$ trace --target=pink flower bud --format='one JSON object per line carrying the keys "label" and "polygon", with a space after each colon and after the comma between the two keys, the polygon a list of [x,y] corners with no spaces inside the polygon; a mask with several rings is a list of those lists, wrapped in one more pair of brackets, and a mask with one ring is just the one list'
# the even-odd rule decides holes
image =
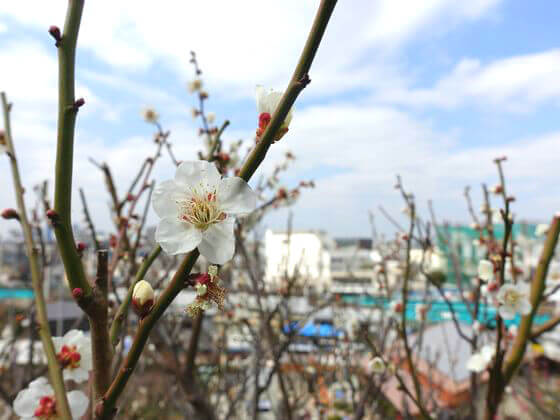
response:
{"label": "pink flower bud", "polygon": [[81,253],[82,252],[87,248],[87,245],[83,242],[78,242],[76,248],[77,246],[77,251]]}
{"label": "pink flower bud", "polygon": [[75,299],[79,299],[83,297],[83,290],[80,288],[74,288],[72,291],[72,295]]}

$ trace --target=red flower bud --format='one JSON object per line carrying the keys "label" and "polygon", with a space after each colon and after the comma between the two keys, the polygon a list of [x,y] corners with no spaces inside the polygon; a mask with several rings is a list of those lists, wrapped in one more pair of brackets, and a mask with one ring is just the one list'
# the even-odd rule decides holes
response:
{"label": "red flower bud", "polygon": [[57,218],[58,220],[58,214],[55,210],[51,209],[49,209],[46,213],[47,218],[51,220],[51,222],[56,220]]}
{"label": "red flower bud", "polygon": [[77,246],[77,251],[81,253],[82,252],[87,248],[87,245],[83,242],[78,242],[76,248]]}
{"label": "red flower bud", "polygon": [[72,291],[72,296],[76,299],[81,299],[79,298],[83,297],[83,290],[80,288],[74,288]]}
{"label": "red flower bud", "polygon": [[1,213],[1,217],[7,220],[13,219],[18,220],[19,220],[19,215],[17,211],[15,209],[11,208],[6,208],[8,209],[4,209]]}

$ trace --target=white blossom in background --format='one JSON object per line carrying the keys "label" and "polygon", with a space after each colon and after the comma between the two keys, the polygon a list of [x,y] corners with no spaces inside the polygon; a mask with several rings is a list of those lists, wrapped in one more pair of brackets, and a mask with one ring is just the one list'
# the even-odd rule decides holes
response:
{"label": "white blossom in background", "polygon": [[63,369],[63,375],[65,380],[73,380],[78,383],[87,381],[89,377],[89,371],[93,368],[91,348],[91,339],[80,330],[73,329],[69,331],[62,337],[53,337],[53,341],[58,360]]}
{"label": "white blossom in background", "polygon": [[142,112],[142,116],[145,121],[149,123],[157,123],[159,119],[159,114],[152,108],[145,108]]}
{"label": "white blossom in background", "polygon": [[482,347],[479,352],[473,353],[467,362],[467,369],[470,371],[480,373],[484,371],[488,366],[495,354],[495,346],[489,344]]}
{"label": "white blossom in background", "polygon": [[404,305],[402,301],[400,300],[395,300],[390,302],[389,307],[389,316],[393,317],[400,318],[402,313],[404,309]]}
{"label": "white blossom in background", "polygon": [[372,361],[371,362],[371,368],[373,373],[381,374],[385,372],[386,368],[385,362],[379,357],[374,357]]}
{"label": "white blossom in background", "polygon": [[492,262],[487,260],[482,260],[479,262],[478,269],[478,274],[479,278],[483,280],[488,281],[492,280],[494,276],[494,266]]}
{"label": "white blossom in background", "polygon": [[427,315],[428,311],[429,308],[427,304],[418,304],[415,306],[415,310],[416,320],[425,320]]}
{"label": "white blossom in background", "polygon": [[524,315],[529,314],[532,308],[529,298],[530,289],[528,284],[521,282],[515,285],[511,284],[505,284],[500,287],[497,296],[497,300],[499,305],[498,312],[503,319],[513,319],[517,313]]}
{"label": "white blossom in background", "polygon": [[[29,420],[38,419],[53,420],[58,419],[56,411],[56,401],[53,388],[50,385],[45,377],[40,377],[30,383],[28,387],[20,391],[16,397],[13,404],[13,408],[16,415],[20,416],[22,420]],[[89,404],[89,398],[81,391],[74,390],[67,393],[67,397],[73,420],[79,420],[85,413]]]}
{"label": "white blossom in background", "polygon": [[542,345],[543,351],[545,356],[551,360],[560,361],[560,346],[556,342],[546,340]]}
{"label": "white blossom in background", "polygon": [[203,84],[201,79],[197,78],[188,83],[187,87],[190,93],[193,93],[199,91],[202,87]]}
{"label": "white blossom in background", "polygon": [[214,164],[204,161],[187,161],[178,166],[174,180],[166,181],[157,186],[153,194],[153,206],[156,213],[161,219],[156,230],[156,240],[166,253],[173,255],[188,252],[197,247],[200,252],[210,263],[223,264],[233,257],[235,245],[233,232],[235,216],[248,214],[256,208],[257,196],[243,179],[238,177],[222,178]]}
{"label": "white blossom in background", "polygon": [[549,226],[548,224],[538,224],[535,229],[535,235],[538,236],[543,236],[548,232]]}
{"label": "white blossom in background", "polygon": [[[256,90],[256,100],[259,125],[256,134],[257,139],[261,139],[260,138],[266,129],[275,111],[279,104],[284,92],[275,91],[271,89],[265,89],[263,86],[257,85]],[[278,141],[287,133],[293,114],[293,108],[291,108],[284,120],[277,133],[273,141]]]}

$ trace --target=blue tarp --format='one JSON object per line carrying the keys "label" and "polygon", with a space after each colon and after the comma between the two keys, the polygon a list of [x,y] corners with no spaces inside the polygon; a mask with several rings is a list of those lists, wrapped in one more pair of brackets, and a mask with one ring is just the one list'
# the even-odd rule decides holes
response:
{"label": "blue tarp", "polygon": [[284,333],[290,333],[291,331],[298,330],[298,335],[307,337],[328,338],[336,338],[342,336],[343,332],[334,328],[332,325],[324,323],[318,324],[312,323],[314,322],[309,322],[302,327],[297,322],[293,322],[283,327]]}

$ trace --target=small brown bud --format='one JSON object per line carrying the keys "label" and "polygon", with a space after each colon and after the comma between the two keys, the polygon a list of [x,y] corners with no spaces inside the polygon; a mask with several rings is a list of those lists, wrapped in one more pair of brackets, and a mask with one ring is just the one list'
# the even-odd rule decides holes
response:
{"label": "small brown bud", "polygon": [[15,209],[11,208],[6,208],[8,209],[4,209],[1,213],[1,217],[7,220],[11,220],[13,219],[17,220],[21,220],[20,219],[18,212]]}

